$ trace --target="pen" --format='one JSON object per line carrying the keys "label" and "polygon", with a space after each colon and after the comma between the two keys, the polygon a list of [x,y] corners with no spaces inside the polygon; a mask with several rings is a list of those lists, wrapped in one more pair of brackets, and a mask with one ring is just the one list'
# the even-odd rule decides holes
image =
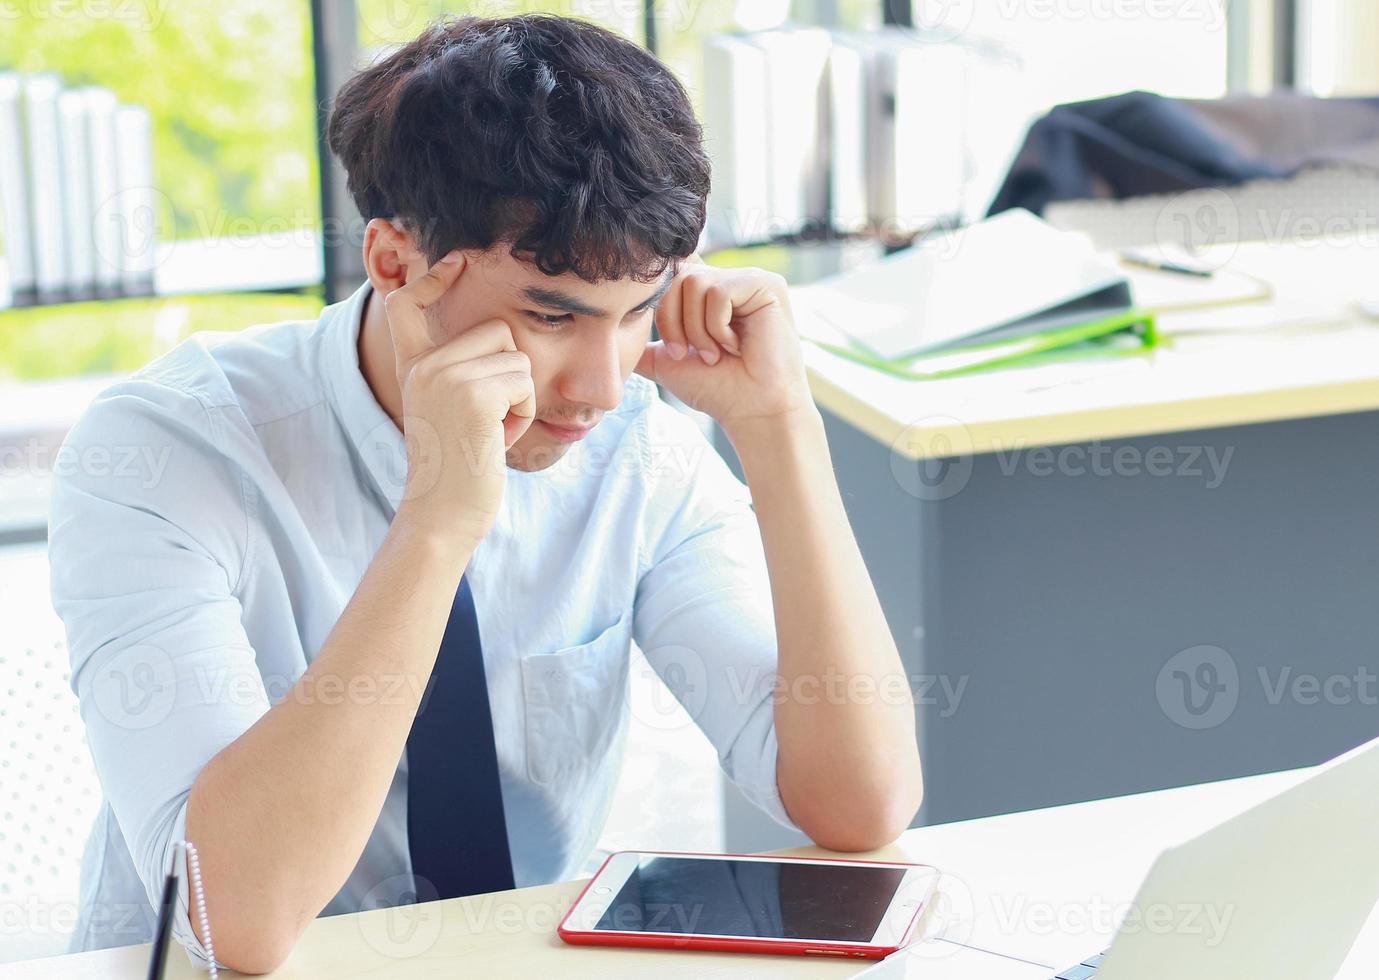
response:
{"label": "pen", "polygon": [[164,883],[147,976],[148,980],[162,980],[165,974],[167,954],[172,930],[172,923],[178,896],[180,862],[178,856],[179,847],[174,847],[172,865]]}
{"label": "pen", "polygon": [[1213,274],[1211,269],[1199,266],[1194,266],[1175,261],[1157,258],[1140,252],[1127,250],[1121,253],[1121,259],[1125,263],[1155,270],[1205,278],[1210,278]]}

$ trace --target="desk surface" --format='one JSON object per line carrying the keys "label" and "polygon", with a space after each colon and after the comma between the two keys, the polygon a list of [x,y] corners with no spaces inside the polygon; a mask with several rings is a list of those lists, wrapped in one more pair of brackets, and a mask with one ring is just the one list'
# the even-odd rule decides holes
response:
{"label": "desk surface", "polygon": [[[1379,323],[1362,317],[1357,300],[1379,297],[1373,270],[1379,251],[1370,240],[1268,246],[1257,242],[1230,246],[1218,258],[1223,266],[1269,281],[1275,294],[1269,302],[1161,317],[1169,339],[1158,351],[1139,355],[996,371],[937,381],[916,382],[891,377],[806,344],[806,361],[816,402],[900,455],[915,459],[1109,439],[1379,409]],[[802,333],[828,332],[809,315],[807,288],[795,303]]]}
{"label": "desk surface", "polygon": [[[970,975],[961,970],[963,944],[1050,967],[1050,974],[1108,946],[1114,929],[1108,911],[1129,902],[1157,854],[1297,782],[1307,771],[1263,776],[912,830],[876,857],[927,862],[944,869],[945,942],[931,944],[935,978]],[[555,925],[583,884],[572,882],[412,907],[319,919],[312,924],[288,963],[272,976],[286,980],[317,978],[398,980],[468,976],[720,978],[757,977],[844,978],[861,971],[865,963],[801,957],[756,956],[565,946],[555,935]],[[148,947],[141,946],[0,966],[0,979],[131,980],[144,976]],[[1379,914],[1375,915],[1346,965],[1342,980],[1370,978],[1379,973]],[[200,977],[181,954],[174,956],[170,978]]]}

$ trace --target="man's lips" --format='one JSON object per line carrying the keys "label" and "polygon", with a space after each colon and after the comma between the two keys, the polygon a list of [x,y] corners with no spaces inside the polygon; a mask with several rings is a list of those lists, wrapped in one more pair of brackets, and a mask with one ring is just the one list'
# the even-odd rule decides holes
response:
{"label": "man's lips", "polygon": [[593,426],[567,426],[543,420],[538,420],[538,424],[544,426],[547,432],[560,442],[575,442],[581,440],[592,430]]}

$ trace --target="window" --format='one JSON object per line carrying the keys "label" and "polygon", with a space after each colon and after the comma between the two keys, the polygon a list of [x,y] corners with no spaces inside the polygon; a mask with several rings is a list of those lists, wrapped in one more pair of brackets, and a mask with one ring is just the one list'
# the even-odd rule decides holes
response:
{"label": "window", "polygon": [[[231,4],[9,5],[0,34],[0,70],[24,73],[56,72],[66,88],[95,85],[110,89],[122,102],[146,107],[152,121],[159,290],[205,292],[249,286],[261,268],[297,267],[296,285],[312,281],[320,219],[309,12],[306,0],[247,0]],[[320,301],[309,294],[266,297],[223,297],[214,301],[166,298],[0,311],[0,381],[22,381],[94,372],[132,370],[195,329],[227,329],[267,319],[315,314]]]}
{"label": "window", "polygon": [[[1182,0],[1178,3],[1088,0],[962,0],[947,5],[938,25],[1001,43],[1021,60],[1027,84],[1020,96],[1036,111],[1044,111],[1056,104],[1097,98],[1139,89],[1176,97],[1215,98],[1225,95],[1227,79],[1227,27],[1221,0]],[[923,23],[922,11],[935,4],[916,3],[917,23]]]}
{"label": "window", "polygon": [[1320,96],[1379,95],[1379,62],[1374,55],[1375,40],[1379,37],[1379,5],[1370,0],[1299,0],[1297,43],[1298,87]]}

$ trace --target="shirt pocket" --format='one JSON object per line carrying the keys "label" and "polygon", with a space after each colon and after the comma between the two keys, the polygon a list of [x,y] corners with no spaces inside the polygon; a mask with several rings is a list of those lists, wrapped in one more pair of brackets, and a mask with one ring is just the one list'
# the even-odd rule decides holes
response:
{"label": "shirt pocket", "polygon": [[632,616],[630,609],[590,642],[549,653],[524,657],[520,660],[524,695],[528,778],[544,787],[571,782],[596,763],[601,763],[621,724],[629,671]]}

